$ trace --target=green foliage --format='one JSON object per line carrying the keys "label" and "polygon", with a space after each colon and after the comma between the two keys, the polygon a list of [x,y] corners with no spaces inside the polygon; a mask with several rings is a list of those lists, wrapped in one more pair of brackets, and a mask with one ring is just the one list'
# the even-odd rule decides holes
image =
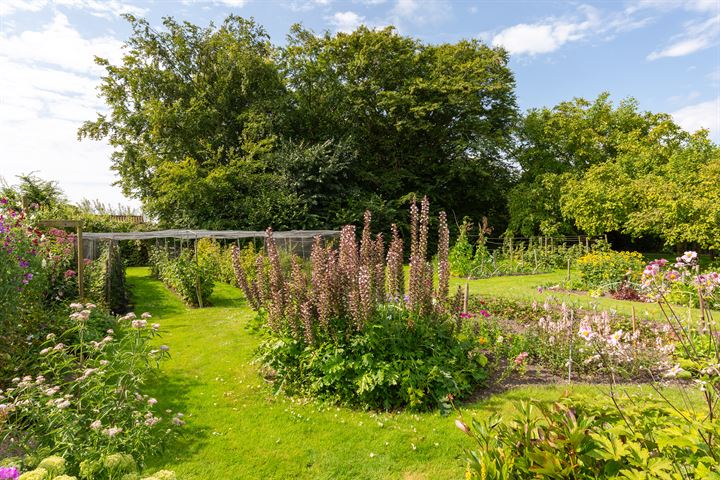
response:
{"label": "green foliage", "polygon": [[409,312],[392,305],[386,305],[377,311],[365,329],[347,338],[324,342],[312,348],[291,338],[269,338],[260,347],[260,360],[270,371],[278,387],[292,395],[306,396],[364,408],[391,410],[405,406],[413,410],[425,410],[437,408],[447,401],[448,393],[459,397],[466,395],[487,378],[487,359],[480,351],[477,343],[472,337],[456,335],[452,321],[445,321],[409,323]]}
{"label": "green foliage", "polygon": [[[0,468],[5,465],[14,467],[19,472],[26,471],[20,475],[18,480],[82,480],[177,480],[174,472],[167,470],[160,470],[149,476],[140,477],[136,462],[130,454],[112,453],[100,457],[95,460],[84,460],[77,466],[71,465],[70,469],[78,472],[78,476],[72,476],[65,473],[68,468],[66,460],[62,457],[55,455],[38,460],[38,454],[31,455],[22,460],[4,459],[0,460]],[[2,477],[6,478],[16,478],[14,477]]]}
{"label": "green foliage", "polygon": [[686,241],[702,241],[704,246],[711,246],[718,212],[703,210],[700,205],[710,205],[706,200],[699,200],[695,192],[702,190],[712,199],[718,195],[716,186],[702,173],[710,158],[718,158],[717,147],[710,142],[706,131],[691,135],[674,123],[669,115],[638,111],[638,103],[631,98],[614,105],[606,92],[593,101],[581,99],[561,103],[553,108],[533,109],[524,117],[519,129],[516,158],[522,169],[520,181],[509,194],[510,228],[528,236],[540,233],[547,235],[566,234],[578,229],[592,235],[618,231],[634,236],[656,236],[671,244]]}
{"label": "green foliage", "polygon": [[[163,247],[152,247],[150,254],[150,259],[153,276],[161,280],[187,303],[194,306],[207,305],[214,286],[214,279],[217,272],[217,266],[210,261],[205,261],[201,263],[195,256],[194,252],[188,249],[183,249],[177,253],[170,253]],[[211,260],[208,256],[203,258],[207,260]]]}
{"label": "green foliage", "polygon": [[578,227],[592,234],[614,231],[619,231],[634,237],[653,236],[664,240],[667,245],[679,245],[685,243],[695,243],[704,248],[717,249],[720,245],[717,240],[720,211],[715,207],[720,196],[717,179],[720,168],[720,148],[709,140],[706,130],[692,135],[677,131],[675,126],[657,126],[649,136],[655,143],[648,146],[641,142],[629,143],[612,161],[594,166],[564,185],[561,200],[562,215],[573,219]]}
{"label": "green foliage", "polygon": [[68,203],[67,202],[64,194],[55,181],[47,181],[37,176],[33,173],[17,176],[19,183],[14,186],[8,184],[5,180],[0,177],[0,197],[5,198],[8,202],[8,206],[18,211],[23,209],[30,208],[34,209],[43,208],[51,208]]}
{"label": "green foliage", "polygon": [[623,251],[619,252],[610,250],[592,252],[585,255],[578,260],[579,278],[571,286],[576,288],[588,290],[593,289],[599,289],[603,291],[615,290],[623,284],[639,284],[645,263],[641,253]]}
{"label": "green foliage", "polygon": [[458,419],[457,425],[476,442],[475,449],[467,451],[467,478],[498,480],[522,478],[623,479],[720,478],[720,464],[717,453],[709,450],[702,436],[716,435],[720,430],[717,420],[702,430],[697,429],[698,416],[692,411],[676,410],[658,403],[630,398],[617,408],[582,397],[564,399],[551,405],[546,405],[539,402],[521,402],[514,413],[507,418],[494,415],[482,420],[473,419],[471,428]]}
{"label": "green foliage", "polygon": [[204,28],[166,18],[159,32],[143,20],[127,16],[133,31],[122,64],[112,65],[105,58],[97,61],[106,71],[100,90],[111,112],[83,125],[80,137],[107,138],[114,147],[113,164],[125,193],[140,199],[146,211],[164,224],[181,227],[276,229],[332,227],[357,219],[370,207],[384,229],[399,219],[408,194],[423,191],[438,199],[441,208],[478,217],[483,211],[501,219],[505,213],[504,194],[513,179],[509,167],[501,160],[509,146],[516,113],[513,79],[506,51],[472,40],[434,46],[399,34],[391,28],[373,30],[361,27],[353,33],[318,34],[294,25],[284,47],[273,46],[264,29],[250,20],[231,15],[220,24]]}
{"label": "green foliage", "polygon": [[[154,373],[160,361],[168,356],[167,347],[156,348],[150,343],[157,335],[158,325],[148,325],[149,313],[137,318],[133,313],[119,319],[107,315],[91,304],[71,304],[70,325],[60,333],[48,335],[31,371],[12,380],[11,387],[0,392],[0,443],[10,451],[19,451],[28,455],[23,461],[26,466],[43,468],[52,475],[68,473],[85,478],[120,478],[110,472],[109,476],[88,476],[82,472],[91,464],[101,464],[112,471],[112,465],[137,461],[142,464],[152,453],[159,453],[163,445],[174,436],[175,426],[184,423],[181,414],[162,413],[155,399],[141,394],[145,384],[154,380]],[[61,456],[34,463],[49,454]]]}
{"label": "green foliage", "polygon": [[456,276],[462,277],[466,277],[472,274],[474,267],[473,248],[467,237],[470,226],[466,220],[460,228],[459,235],[455,243],[449,253],[449,258],[451,273]]}

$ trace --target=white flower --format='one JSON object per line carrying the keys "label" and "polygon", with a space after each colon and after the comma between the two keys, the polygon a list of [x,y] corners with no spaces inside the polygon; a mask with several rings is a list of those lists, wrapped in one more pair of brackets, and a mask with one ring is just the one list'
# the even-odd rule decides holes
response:
{"label": "white flower", "polygon": [[83,304],[79,303],[72,303],[68,306],[72,309],[77,310],[82,310],[83,308]]}
{"label": "white flower", "polygon": [[141,316],[142,319],[147,319],[152,318],[152,315],[150,313],[146,312],[143,312]]}
{"label": "white flower", "polygon": [[106,429],[102,432],[109,437],[113,437],[122,432],[122,428],[116,427],[111,427]]}
{"label": "white flower", "polygon": [[675,365],[675,366],[668,370],[664,375],[664,377],[671,378],[672,378],[676,377],[679,373],[683,372],[683,370],[679,365]]}
{"label": "white flower", "polygon": [[70,406],[70,402],[68,400],[64,400],[57,404],[57,408],[60,409],[64,409]]}
{"label": "white flower", "polygon": [[594,334],[591,328],[588,324],[582,324],[578,333],[578,335],[582,338],[587,341],[589,341],[593,338]]}
{"label": "white flower", "polygon": [[168,352],[170,348],[168,347],[170,346],[165,345],[161,345],[160,348],[160,350],[164,352]]}
{"label": "white flower", "polygon": [[85,306],[85,308],[90,309],[92,309],[96,308],[96,305],[92,303],[86,303]]}
{"label": "white flower", "polygon": [[456,419],[455,422],[456,427],[458,428],[465,433],[468,434],[470,433],[470,430],[468,426],[462,421],[458,419]]}
{"label": "white flower", "polygon": [[158,331],[160,328],[160,324],[156,323],[153,323],[152,326],[153,331]]}
{"label": "white flower", "polygon": [[496,342],[498,344],[502,344],[502,343],[504,339],[504,337],[502,335],[497,337]]}
{"label": "white flower", "polygon": [[155,405],[157,402],[158,401],[154,398],[149,398],[147,401],[148,404],[151,405]]}
{"label": "white flower", "polygon": [[682,260],[686,263],[691,263],[695,260],[697,259],[697,252],[693,251],[686,251],[681,257]]}
{"label": "white flower", "polygon": [[133,320],[131,324],[132,326],[132,328],[138,329],[142,329],[146,327],[147,325],[147,321],[145,320]]}
{"label": "white flower", "polygon": [[619,345],[623,335],[623,330],[619,330],[610,335],[608,339],[608,344],[612,346],[617,346]]}
{"label": "white flower", "polygon": [[96,420],[90,424],[90,428],[94,430],[98,430],[102,427],[102,423],[100,420]]}

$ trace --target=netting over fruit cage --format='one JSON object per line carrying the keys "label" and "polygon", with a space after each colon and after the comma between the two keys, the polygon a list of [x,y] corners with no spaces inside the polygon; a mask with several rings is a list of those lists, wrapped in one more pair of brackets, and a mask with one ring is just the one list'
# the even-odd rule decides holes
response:
{"label": "netting over fruit cage", "polygon": [[[156,245],[176,248],[188,246],[200,239],[209,238],[225,242],[262,241],[266,235],[266,231],[220,230],[206,230],[172,229],[170,230],[123,232],[85,232],[83,238],[84,253],[86,258],[95,258],[99,249],[100,242],[115,242],[128,240],[143,241],[155,240]],[[272,232],[278,247],[305,258],[309,257],[314,239],[318,235],[325,239],[339,238],[340,231],[332,230],[291,230]]]}

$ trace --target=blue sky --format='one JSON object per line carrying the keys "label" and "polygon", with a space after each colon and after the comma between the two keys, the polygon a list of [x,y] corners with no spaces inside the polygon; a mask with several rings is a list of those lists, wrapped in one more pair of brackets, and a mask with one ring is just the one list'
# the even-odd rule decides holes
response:
{"label": "blue sky", "polygon": [[229,13],[252,17],[266,28],[275,43],[282,44],[291,24],[299,22],[316,31],[348,31],[363,23],[373,28],[394,25],[400,33],[417,37],[428,43],[453,42],[463,38],[478,38],[491,45],[503,45],[511,54],[511,67],[516,75],[518,104],[523,109],[553,105],[577,96],[592,98],[607,90],[615,101],[630,96],[637,98],[642,109],[672,113],[676,121],[689,130],[708,128],[714,141],[720,141],[720,0],[615,0],[588,2],[531,0],[212,0],[203,1],[181,0],[0,0],[0,175],[13,184],[16,174],[35,171],[44,178],[58,180],[72,201],[88,198],[127,205],[118,188],[110,186],[114,179],[109,160],[110,146],[102,142],[76,141],[77,126],[106,109],[95,90],[101,71],[92,63],[93,54],[117,61],[129,29],[119,15],[125,11],[148,18],[154,25],[167,15],[201,25],[220,21]]}

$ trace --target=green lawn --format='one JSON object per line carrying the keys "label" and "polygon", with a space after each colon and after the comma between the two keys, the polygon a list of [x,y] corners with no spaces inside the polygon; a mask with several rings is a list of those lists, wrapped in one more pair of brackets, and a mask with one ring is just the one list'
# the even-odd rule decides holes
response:
{"label": "green lawn", "polygon": [[[443,417],[436,413],[426,414],[399,413],[395,414],[364,412],[292,401],[282,396],[276,396],[259,375],[251,359],[259,339],[243,327],[254,314],[244,303],[239,290],[226,285],[218,284],[211,299],[213,306],[202,309],[189,309],[158,281],[151,279],[147,268],[128,268],[128,278],[136,313],[149,311],[161,326],[162,342],[171,346],[172,359],[163,364],[161,378],[149,388],[151,394],[160,400],[160,405],[184,412],[188,421],[183,440],[171,445],[166,453],[152,462],[149,471],[162,467],[174,470],[181,479],[455,479],[463,476],[462,446],[468,446],[467,439],[454,425],[453,417]],[[463,407],[465,417],[485,415],[490,411],[505,410],[522,399],[556,400],[565,390],[600,397],[606,389],[587,385],[559,386],[552,387],[523,387]],[[514,287],[519,296],[528,292],[518,286],[518,276],[489,282],[475,281],[473,288],[484,293],[508,292]]]}
{"label": "green lawn", "polygon": [[[471,280],[469,289],[470,293],[528,301],[536,300],[542,302],[547,298],[551,298],[561,301],[565,301],[568,305],[589,309],[596,308],[602,310],[608,310],[613,309],[621,313],[631,315],[633,307],[638,318],[646,317],[665,320],[657,304],[653,303],[634,302],[603,297],[595,298],[585,294],[568,293],[556,291],[544,290],[540,294],[537,287],[543,285],[552,285],[561,284],[566,278],[567,270],[558,270],[551,273],[516,276],[504,276],[475,280]],[[464,285],[465,279],[453,277],[451,281],[451,292]],[[683,318],[687,317],[688,307],[674,307],[676,313]],[[699,310],[692,308],[692,313],[696,318],[699,314]],[[578,275],[573,270],[570,275]]]}

